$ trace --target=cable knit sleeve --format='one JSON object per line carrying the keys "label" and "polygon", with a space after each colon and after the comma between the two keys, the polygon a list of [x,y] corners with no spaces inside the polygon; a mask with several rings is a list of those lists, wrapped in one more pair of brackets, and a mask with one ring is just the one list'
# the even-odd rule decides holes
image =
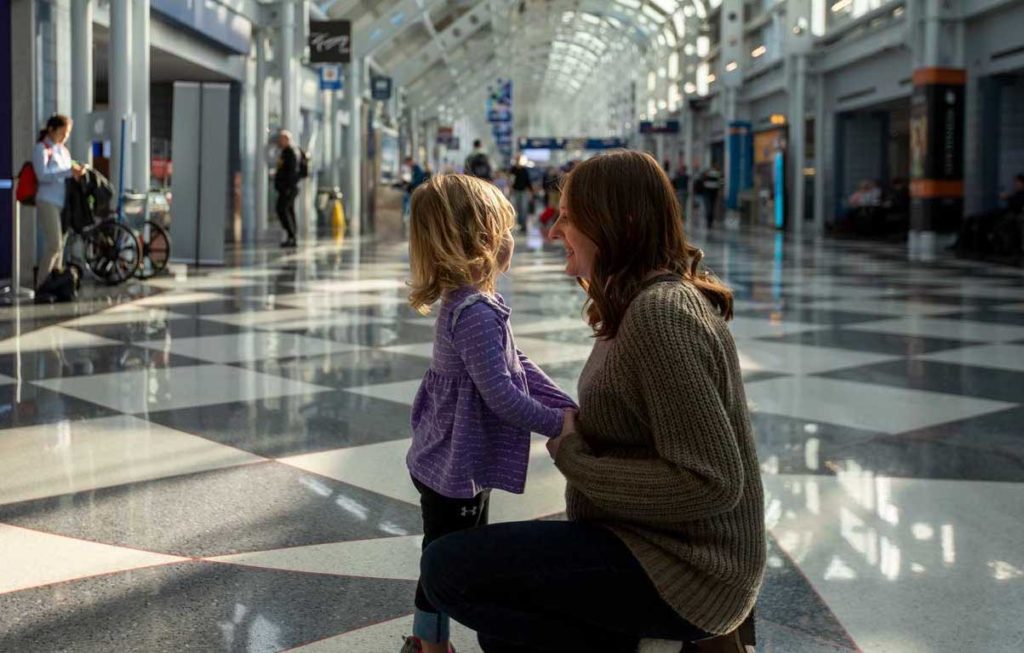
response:
{"label": "cable knit sleeve", "polygon": [[468,373],[488,408],[503,421],[550,437],[559,436],[562,427],[563,411],[543,405],[513,383],[506,356],[506,349],[508,336],[507,325],[487,303],[480,301],[462,311],[453,327],[453,343],[462,358]]}
{"label": "cable knit sleeve", "polygon": [[727,411],[716,385],[716,360],[712,352],[713,334],[681,293],[656,290],[637,298],[618,333],[620,356],[628,362],[642,406],[637,407],[647,425],[657,457],[625,458],[599,455],[585,440],[586,414],[581,415],[583,434],[570,434],[561,446],[555,463],[571,484],[606,514],[623,520],[668,525],[706,518],[735,509],[743,493],[744,471],[740,450]]}

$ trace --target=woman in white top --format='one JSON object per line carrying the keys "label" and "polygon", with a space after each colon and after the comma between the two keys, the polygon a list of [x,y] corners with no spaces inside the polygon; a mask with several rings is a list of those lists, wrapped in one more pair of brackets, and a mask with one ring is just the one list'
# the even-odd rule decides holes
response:
{"label": "woman in white top", "polygon": [[66,189],[65,181],[70,177],[77,179],[82,175],[84,168],[72,160],[70,152],[64,145],[71,132],[72,120],[65,115],[55,114],[49,118],[44,129],[40,131],[39,138],[33,153],[33,166],[38,182],[36,199],[37,222],[43,235],[44,249],[39,264],[40,279],[44,280],[53,271],[63,269],[63,238],[61,216],[65,201]]}

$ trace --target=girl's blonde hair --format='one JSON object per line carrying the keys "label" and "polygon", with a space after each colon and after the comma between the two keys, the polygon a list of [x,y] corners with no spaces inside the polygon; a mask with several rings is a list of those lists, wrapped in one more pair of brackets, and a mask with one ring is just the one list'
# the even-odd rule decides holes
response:
{"label": "girl's blonde hair", "polygon": [[493,292],[500,271],[498,258],[507,234],[515,225],[515,212],[511,204],[495,186],[477,178],[459,174],[434,176],[416,188],[411,198],[410,221],[410,305],[422,314],[428,313],[431,306],[447,291],[472,284],[485,292]]}

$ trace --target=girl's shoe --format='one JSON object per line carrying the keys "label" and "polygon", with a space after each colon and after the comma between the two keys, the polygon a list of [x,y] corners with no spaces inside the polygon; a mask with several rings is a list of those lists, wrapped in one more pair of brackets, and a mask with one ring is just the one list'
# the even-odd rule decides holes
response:
{"label": "girl's shoe", "polygon": [[[404,643],[400,653],[422,653],[423,649],[421,641],[418,637],[412,636],[404,637]],[[449,653],[456,653],[454,646],[449,642]]]}

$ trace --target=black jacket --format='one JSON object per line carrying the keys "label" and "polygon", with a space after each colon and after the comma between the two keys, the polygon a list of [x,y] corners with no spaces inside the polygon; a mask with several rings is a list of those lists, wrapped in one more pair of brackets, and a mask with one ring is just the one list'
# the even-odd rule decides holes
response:
{"label": "black jacket", "polygon": [[294,145],[283,149],[279,155],[274,180],[274,187],[279,192],[291,190],[295,188],[298,184],[300,179],[298,154]]}
{"label": "black jacket", "polygon": [[107,178],[93,168],[87,168],[82,176],[78,179],[70,178],[66,179],[66,192],[65,203],[62,213],[62,227],[66,232],[69,228],[80,234],[83,229],[94,224],[94,215],[107,216],[111,211],[110,205],[114,195],[113,189]]}

